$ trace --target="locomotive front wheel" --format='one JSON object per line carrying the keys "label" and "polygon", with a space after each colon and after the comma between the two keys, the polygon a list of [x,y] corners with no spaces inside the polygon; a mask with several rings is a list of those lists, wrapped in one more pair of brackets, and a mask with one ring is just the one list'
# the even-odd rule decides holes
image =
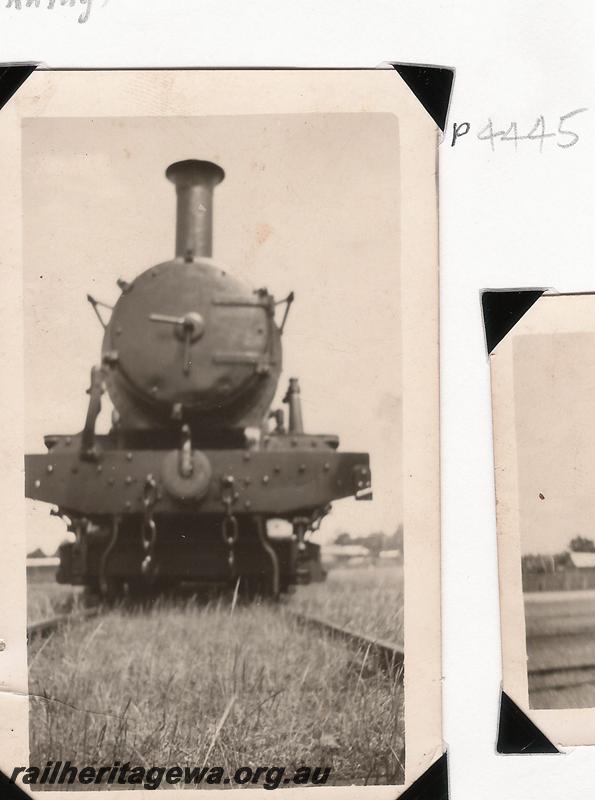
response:
{"label": "locomotive front wheel", "polygon": [[101,602],[101,596],[98,581],[96,580],[92,580],[84,585],[82,595],[82,603],[85,608],[91,608],[100,604]]}
{"label": "locomotive front wheel", "polygon": [[124,585],[122,580],[114,578],[108,578],[103,581],[101,586],[99,579],[92,579],[87,582],[83,589],[83,605],[86,607],[93,607],[102,604],[110,605],[119,601],[123,598],[124,592]]}

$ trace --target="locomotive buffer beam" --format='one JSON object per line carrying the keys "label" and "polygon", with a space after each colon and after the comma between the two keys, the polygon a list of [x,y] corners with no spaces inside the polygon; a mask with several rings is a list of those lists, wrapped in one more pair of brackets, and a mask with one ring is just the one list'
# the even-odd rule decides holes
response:
{"label": "locomotive buffer beam", "polygon": [[361,499],[371,499],[371,480],[368,454],[340,452],[324,447],[320,437],[301,437],[310,444],[307,450],[300,446],[281,449],[278,442],[270,450],[192,450],[193,472],[185,477],[179,472],[180,450],[130,450],[97,448],[96,461],[81,459],[80,437],[54,437],[49,453],[25,456],[27,497],[57,505],[67,513],[94,514],[142,514],[148,479],[156,483],[153,510],[155,514],[188,512],[210,514],[222,514],[221,481],[233,478],[233,514],[244,514],[287,517],[305,510],[323,507],[333,500],[351,496]]}

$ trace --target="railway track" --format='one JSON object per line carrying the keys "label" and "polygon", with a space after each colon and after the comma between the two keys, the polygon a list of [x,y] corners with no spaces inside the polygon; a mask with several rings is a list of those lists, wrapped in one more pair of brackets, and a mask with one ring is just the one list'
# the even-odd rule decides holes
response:
{"label": "railway track", "polygon": [[[299,626],[345,643],[364,656],[364,662],[392,675],[398,670],[403,670],[404,660],[404,652],[402,648],[391,642],[366,635],[336,624],[319,616],[305,613],[295,610],[288,606],[284,606],[283,613],[296,622]],[[27,625],[27,635],[30,643],[33,639],[47,637],[64,625],[86,620],[102,613],[102,607],[97,606],[72,612],[60,614]]]}
{"label": "railway track", "polygon": [[54,632],[64,625],[79,621],[85,620],[98,615],[101,610],[98,606],[93,608],[83,609],[79,611],[61,614],[28,624],[27,629],[27,638],[30,641],[36,638],[42,638]]}
{"label": "railway track", "polygon": [[[582,628],[571,627],[570,623],[577,623],[576,619],[571,617],[565,628],[555,624],[557,620],[551,620],[550,632],[527,637],[529,663],[528,676],[530,691],[536,692],[568,689],[581,686],[595,685],[595,656],[593,630],[589,628]],[[531,661],[538,666],[531,666]]]}
{"label": "railway track", "polygon": [[595,664],[591,663],[579,663],[581,664],[561,665],[528,670],[529,687],[531,692],[561,690],[588,685],[595,685]]}
{"label": "railway track", "polygon": [[301,626],[323,634],[331,638],[343,641],[364,654],[366,661],[372,660],[378,668],[383,670],[390,674],[394,674],[397,669],[404,670],[404,652],[402,648],[391,642],[371,637],[365,634],[355,632],[348,628],[339,626],[332,622],[316,615],[306,614],[286,607],[285,612]]}
{"label": "railway track", "polygon": [[[525,594],[526,637],[528,658],[528,677],[530,694],[560,691],[581,687],[595,686],[595,592],[586,591]],[[573,702],[572,698],[566,697],[567,702]],[[589,689],[589,696],[594,693]]]}

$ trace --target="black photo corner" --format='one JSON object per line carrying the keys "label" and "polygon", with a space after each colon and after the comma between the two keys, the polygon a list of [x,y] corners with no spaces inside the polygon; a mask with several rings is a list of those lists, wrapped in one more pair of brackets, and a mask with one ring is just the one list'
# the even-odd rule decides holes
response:
{"label": "black photo corner", "polygon": [[499,724],[497,744],[497,752],[501,754],[540,754],[561,753],[554,745],[503,690],[501,694]]}
{"label": "black photo corner", "polygon": [[399,796],[399,800],[448,800],[449,795],[448,788],[448,769],[447,754],[445,751],[414,783]]}
{"label": "black photo corner", "polygon": [[10,99],[36,68],[35,64],[25,64],[27,65],[0,66],[0,110]]}
{"label": "black photo corner", "polygon": [[446,126],[454,76],[454,69],[436,66],[426,66],[391,62],[391,64],[441,130],[443,132]]}
{"label": "black photo corner", "polygon": [[481,295],[481,301],[487,351],[489,356],[499,343],[512,329],[523,316],[543,294],[547,290],[539,289],[501,290],[484,290]]}
{"label": "black photo corner", "polygon": [[[455,72],[451,68],[389,62],[442,131],[446,125]],[[448,800],[448,780],[447,755],[445,751],[419,778],[400,795],[401,800]],[[0,66],[0,109],[5,106],[36,68],[36,63],[10,66]],[[502,324],[494,326],[493,320],[497,314],[494,310],[496,304],[486,301],[486,295],[498,294],[503,301],[505,295],[526,294],[521,292],[500,293],[486,292],[483,299],[486,334],[489,342],[493,342],[495,333],[488,334],[488,327],[490,331],[502,329]],[[15,784],[0,769],[0,795],[7,800],[25,800],[31,796]],[[502,731],[510,727],[501,717],[499,743],[501,739]],[[526,306],[525,311],[537,298],[542,292],[533,292],[535,298]],[[516,319],[524,313],[521,309]],[[552,752],[544,750],[527,752]],[[514,320],[508,329],[512,327]]]}
{"label": "black photo corner", "polygon": [[27,794],[24,790],[11,781],[9,777],[0,769],[0,797],[4,800],[30,800],[31,795]]}

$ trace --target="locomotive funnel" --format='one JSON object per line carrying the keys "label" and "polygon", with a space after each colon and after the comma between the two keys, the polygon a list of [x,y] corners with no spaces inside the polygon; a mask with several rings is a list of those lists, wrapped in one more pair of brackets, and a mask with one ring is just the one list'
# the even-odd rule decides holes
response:
{"label": "locomotive funnel", "polygon": [[176,247],[176,257],[192,260],[196,257],[212,257],[213,190],[225,177],[224,170],[213,162],[190,159],[171,164],[166,171],[166,177],[176,186],[177,202]]}

